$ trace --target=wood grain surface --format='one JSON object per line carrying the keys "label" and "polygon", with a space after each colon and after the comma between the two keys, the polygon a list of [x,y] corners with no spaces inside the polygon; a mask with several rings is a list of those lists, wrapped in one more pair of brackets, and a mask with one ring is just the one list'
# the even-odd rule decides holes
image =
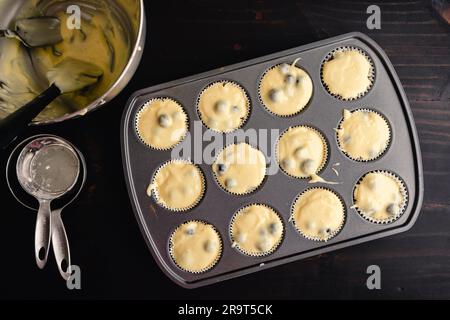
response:
{"label": "wood grain surface", "polygon": [[[89,175],[87,185],[80,198],[63,213],[71,244],[73,262],[82,268],[82,291],[69,291],[59,276],[52,256],[46,269],[40,272],[34,264],[33,247],[35,216],[16,203],[8,191],[4,179],[0,180],[1,220],[0,298],[30,298],[83,299],[106,298],[197,299],[227,298],[232,299],[310,299],[317,298],[358,299],[387,298],[450,298],[450,27],[432,10],[431,0],[351,1],[252,1],[167,0],[163,1],[146,1],[149,24],[148,38],[143,61],[135,77],[121,95],[105,107],[83,118],[52,126],[31,128],[27,134],[54,133],[66,138],[79,147],[87,158]],[[182,290],[165,277],[152,258],[141,235],[133,215],[124,182],[120,151],[119,132],[120,118],[127,99],[134,90],[256,57],[350,31],[360,31],[368,34],[383,47],[397,70],[409,98],[419,133],[425,171],[425,197],[422,212],[414,228],[406,233],[293,263],[197,290]],[[382,273],[382,290],[369,291],[366,287],[366,268],[373,264],[380,265]],[[373,3],[380,6],[382,19],[381,30],[367,30],[366,25],[366,8]],[[3,169],[9,152],[1,152],[0,163]]]}

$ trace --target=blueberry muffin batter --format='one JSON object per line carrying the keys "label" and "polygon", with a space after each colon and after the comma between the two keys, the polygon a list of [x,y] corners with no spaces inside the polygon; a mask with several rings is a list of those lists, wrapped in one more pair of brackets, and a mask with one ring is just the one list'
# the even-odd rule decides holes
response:
{"label": "blueberry muffin batter", "polygon": [[390,130],[389,126],[383,117],[373,111],[365,110],[358,110],[351,112],[345,109],[343,119],[337,131],[339,146],[343,152],[354,160],[367,161],[373,160],[380,156],[388,147],[390,140]]}
{"label": "blueberry muffin batter", "polygon": [[265,205],[259,204],[255,204],[243,208],[237,212],[232,222],[231,231],[231,235],[234,248],[235,247],[244,253],[251,256],[259,256],[269,254],[275,250],[281,242],[283,235],[283,225],[279,216],[273,209]]}
{"label": "blueberry muffin batter", "polygon": [[181,160],[175,160],[167,163],[160,168],[155,175],[147,191],[148,195],[150,196],[154,195],[157,202],[162,206],[173,211],[183,211],[191,209],[200,202],[204,194],[205,184],[203,174],[197,166],[189,162]]}
{"label": "blueberry muffin batter", "polygon": [[266,162],[264,154],[257,149],[245,143],[241,143],[237,144],[233,144],[225,148],[218,156],[212,168],[217,181],[223,189],[233,194],[242,195],[250,193],[257,189],[260,186],[264,179],[266,174]]}
{"label": "blueberry muffin batter", "polygon": [[177,228],[170,238],[169,247],[170,254],[176,265],[187,272],[196,273],[204,272],[212,268],[218,261],[221,255],[222,247],[222,242],[218,233],[212,225],[198,221],[191,221],[183,224]]}
{"label": "blueberry muffin batter", "polygon": [[304,109],[311,99],[313,91],[313,84],[309,75],[302,69],[296,66],[295,63],[291,65],[286,63],[269,69],[264,75],[260,84],[260,97],[263,103],[270,112],[279,116],[292,116]]}
{"label": "blueberry muffin batter", "polygon": [[322,69],[322,81],[329,92],[333,95],[345,100],[351,100],[359,98],[365,94],[369,90],[372,85],[373,79],[373,68],[371,62],[368,57],[358,50],[354,48],[342,48],[333,53],[332,58],[324,63]]}
{"label": "blueberry muffin batter", "polygon": [[[60,21],[60,32],[62,40],[57,44],[36,48],[26,48],[18,41],[7,39],[0,39],[0,120],[36,97],[50,85],[45,80],[46,73],[64,61],[74,59],[95,65],[102,70],[103,75],[96,84],[79,91],[65,94],[54,101],[42,112],[37,116],[37,120],[42,121],[52,120],[66,114],[81,110],[106,93],[122,74],[127,65],[131,55],[133,42],[127,30],[137,34],[139,25],[139,0],[115,0],[115,6],[108,1],[88,0],[78,1],[56,0],[29,0],[20,2],[20,8],[17,19],[46,16],[57,17]],[[68,28],[74,17],[67,13],[67,8],[75,3],[82,11],[80,28]],[[12,7],[11,13],[15,11]]]}
{"label": "blueberry muffin batter", "polygon": [[394,176],[387,172],[371,172],[364,176],[362,180],[357,185],[354,191],[354,206],[361,215],[370,221],[378,223],[389,223],[399,218],[404,210],[406,199],[406,192],[402,183]]}
{"label": "blueberry muffin batter", "polygon": [[316,177],[318,172],[323,168],[327,160],[328,148],[326,143],[322,135],[314,129],[306,126],[290,127],[280,138],[277,147],[277,156],[279,164],[284,172],[296,178],[312,178]]}
{"label": "blueberry muffin batter", "polygon": [[153,148],[159,150],[167,150],[173,147],[183,140],[188,130],[188,121],[187,116],[180,104],[169,98],[158,98],[150,101],[140,110],[137,116],[136,125],[137,132],[140,138],[144,143]]}
{"label": "blueberry muffin batter", "polygon": [[345,219],[345,211],[342,203],[338,196],[333,192],[327,189],[318,188],[314,188],[306,191],[301,194],[294,204],[291,217],[297,230],[308,239],[319,241],[327,241],[337,235],[343,226]]}
{"label": "blueberry muffin batter", "polygon": [[226,81],[222,81],[211,84],[200,95],[198,103],[198,111],[201,119],[205,126],[212,130],[223,133],[228,133],[240,128],[245,122],[249,114],[250,104],[249,100],[243,88],[234,82]]}

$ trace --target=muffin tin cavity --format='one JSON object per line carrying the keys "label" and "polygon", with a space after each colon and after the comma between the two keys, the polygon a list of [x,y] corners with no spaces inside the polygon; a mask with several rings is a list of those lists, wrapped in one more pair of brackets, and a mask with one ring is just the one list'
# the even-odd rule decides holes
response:
{"label": "muffin tin cavity", "polygon": [[333,190],[326,188],[317,188],[308,189],[299,194],[292,207],[291,216],[291,221],[299,233],[308,239],[316,241],[327,241],[336,236],[343,227],[345,222],[345,207],[340,197]]}
{"label": "muffin tin cavity", "polygon": [[144,104],[137,114],[136,116],[135,125],[137,134],[143,143],[152,148],[158,150],[168,150],[174,147],[184,139],[188,130],[188,119],[186,114],[181,105],[171,98],[154,98]]}
{"label": "muffin tin cavity", "polygon": [[371,222],[381,224],[387,224],[399,219],[404,212],[406,207],[408,196],[405,186],[401,178],[393,173],[382,170],[369,172],[360,178],[354,189],[353,195],[354,207],[363,218]]}
{"label": "muffin tin cavity", "polygon": [[250,101],[246,92],[240,85],[235,82],[223,80],[208,85],[201,93],[198,98],[197,105],[197,110],[200,118],[206,127],[214,131],[221,133],[229,133],[242,127],[245,123],[250,113]]}
{"label": "muffin tin cavity", "polygon": [[186,160],[171,160],[162,165],[156,172],[147,190],[148,196],[153,196],[158,204],[168,210],[180,212],[189,210],[193,208],[200,202],[204,195],[205,187],[205,181],[203,173],[197,166]]}
{"label": "muffin tin cavity", "polygon": [[290,176],[296,178],[308,178],[318,174],[326,166],[328,155],[328,144],[325,138],[317,129],[307,126],[298,126],[287,129],[280,137],[278,141],[276,150],[277,160],[281,169]]}
{"label": "muffin tin cavity", "polygon": [[233,216],[230,227],[230,235],[232,243],[232,247],[244,254],[253,257],[264,256],[273,253],[278,247],[283,239],[284,231],[284,226],[282,220],[277,212],[272,208],[263,204],[252,204],[242,208]]}
{"label": "muffin tin cavity", "polygon": [[353,160],[364,162],[376,160],[385,153],[389,146],[391,141],[391,128],[389,122],[380,114],[374,110],[366,109],[358,109],[351,111],[344,109],[343,113],[343,117],[338,126],[336,132],[337,142],[339,147],[343,153]]}
{"label": "muffin tin cavity", "polygon": [[200,273],[205,272],[214,267],[220,258],[222,250],[222,241],[220,236],[215,227],[208,223],[201,221],[188,221],[179,226],[172,234],[169,241],[169,252],[174,263],[182,270],[191,273]]}
{"label": "muffin tin cavity", "polygon": [[[423,174],[417,135],[408,102],[394,69],[381,48],[367,36],[359,33],[351,33],[202,74],[140,90],[130,99],[123,118],[122,131],[123,160],[127,184],[137,220],[149,247],[162,270],[175,282],[187,288],[195,288],[293,261],[406,231],[415,223],[420,210],[423,193]],[[144,105],[166,96],[181,106],[190,124],[182,142],[171,148],[148,148],[137,133],[136,123]],[[167,185],[175,185],[176,193],[189,193],[196,185],[192,201],[172,203],[168,192],[156,194],[154,181],[163,167],[183,160],[199,170],[193,178],[178,174]],[[356,70],[365,72],[349,78],[347,67],[353,65],[353,55],[341,69],[351,90],[330,92],[322,84],[324,63],[348,59],[339,53],[357,53]],[[302,98],[301,103],[266,105],[269,91],[280,87],[286,96],[292,85],[294,89],[293,99]],[[373,171],[379,174],[387,190],[392,190],[390,199],[380,198],[378,191],[373,192],[366,180]],[[189,223],[194,223],[216,241],[212,247],[206,245],[202,236],[186,234]],[[343,110],[348,110],[358,124],[348,126],[343,119]],[[349,131],[353,142],[364,145],[355,151],[346,136]],[[373,212],[365,207],[372,201],[377,202],[380,208]],[[383,129],[381,135],[373,134],[372,123]],[[270,216],[270,222],[260,224],[259,215]],[[248,137],[256,132],[256,140]],[[296,87],[299,76],[300,90]],[[150,183],[150,196],[146,195]]]}
{"label": "muffin tin cavity", "polygon": [[301,68],[297,66],[296,61],[293,63],[285,63],[274,66],[267,70],[262,77],[259,86],[259,96],[262,103],[269,112],[277,116],[284,117],[294,116],[302,111],[309,103],[313,94],[313,83],[308,73]]}
{"label": "muffin tin cavity", "polygon": [[360,98],[367,94],[374,84],[375,76],[375,71],[373,62],[370,56],[363,50],[359,48],[350,46],[346,46],[335,49],[328,54],[322,63],[321,72],[321,76],[322,84],[331,95],[339,99],[347,101],[355,100]]}
{"label": "muffin tin cavity", "polygon": [[217,157],[212,167],[212,170],[215,178],[220,187],[227,192],[236,195],[244,195],[252,193],[260,187],[264,180],[266,175],[266,160],[264,155],[261,151],[246,143],[239,143],[237,144],[231,144],[222,150]]}

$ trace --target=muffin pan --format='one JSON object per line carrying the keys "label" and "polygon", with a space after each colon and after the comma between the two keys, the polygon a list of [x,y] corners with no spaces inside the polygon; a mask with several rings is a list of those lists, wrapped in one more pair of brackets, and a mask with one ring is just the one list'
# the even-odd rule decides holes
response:
{"label": "muffin pan", "polygon": [[[286,263],[406,231],[412,227],[420,211],[423,195],[423,171],[417,134],[410,108],[403,89],[392,65],[383,51],[373,40],[361,33],[351,33],[317,42],[205,73],[141,90],[132,95],[128,103],[122,119],[121,136],[123,163],[129,193],[137,221],[153,256],[161,268],[170,278],[183,287],[192,288],[203,286]],[[193,157],[205,176],[206,189],[204,199],[194,208],[182,213],[174,213],[158,205],[154,198],[147,195],[147,188],[156,170],[171,158],[171,151],[153,150],[140,141],[135,128],[136,115],[145,103],[154,98],[169,97],[179,102],[188,114],[190,134],[200,127],[203,134],[207,129],[201,124],[196,108],[197,99],[202,90],[209,84],[225,80],[236,82],[247,91],[251,105],[250,114],[242,129],[278,129],[279,133],[274,137],[269,136],[271,154],[265,156],[276,164],[275,147],[279,135],[290,127],[302,125],[311,126],[321,131],[328,143],[328,162],[319,175],[326,180],[341,182],[335,185],[309,184],[307,179],[291,178],[279,169],[275,175],[268,175],[262,185],[254,192],[243,196],[236,196],[223,191],[216,183],[210,163],[200,163]],[[344,109],[353,110],[363,108],[379,111],[390,122],[392,138],[388,150],[374,161],[359,162],[350,159],[338,148],[335,130],[341,120]],[[278,117],[267,111],[260,101],[258,94],[259,83],[266,70],[282,63],[291,63],[301,57],[297,64],[310,75],[314,85],[313,97],[307,107],[299,114],[291,117]],[[343,227],[336,236],[325,242],[312,241],[301,236],[290,220],[291,209],[297,195],[311,187],[328,188],[336,193],[344,203],[346,215]],[[406,188],[408,198],[403,215],[390,224],[376,224],[362,218],[353,207],[353,190],[362,175],[374,170],[386,170],[400,177]],[[285,229],[283,239],[275,251],[269,255],[258,257],[246,256],[231,246],[230,225],[236,210],[251,204],[261,204],[270,206],[279,213]],[[365,52],[372,60],[375,72],[373,86],[361,99],[344,101],[330,95],[321,82],[321,65],[333,50],[342,47],[356,47]],[[191,220],[204,221],[213,225],[219,233],[223,243],[221,257],[214,267],[202,273],[192,273],[184,271],[176,265],[170,255],[169,240],[174,231],[182,224]],[[222,137],[227,135],[213,132],[211,136]],[[203,141],[203,148],[209,143]],[[338,177],[333,169],[338,169]]]}

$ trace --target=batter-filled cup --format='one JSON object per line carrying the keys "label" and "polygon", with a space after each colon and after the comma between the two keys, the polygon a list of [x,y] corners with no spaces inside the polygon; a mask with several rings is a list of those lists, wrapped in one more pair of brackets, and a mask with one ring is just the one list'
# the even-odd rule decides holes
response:
{"label": "batter-filled cup", "polygon": [[245,123],[250,113],[250,101],[244,88],[235,82],[223,80],[223,81],[215,82],[207,86],[200,94],[197,103],[197,110],[200,118],[203,123],[208,129],[221,133],[230,133],[242,127]]}
{"label": "batter-filled cup", "polygon": [[190,273],[202,273],[207,271],[214,267],[221,257],[222,249],[222,240],[216,228],[212,225],[202,221],[189,221],[180,225],[172,234],[169,240],[169,251],[172,259],[179,268]]}
{"label": "batter-filled cup", "polygon": [[216,180],[220,187],[227,192],[236,195],[244,195],[252,193],[262,185],[266,176],[266,160],[264,154],[256,148],[246,143],[230,144],[220,152],[212,166],[213,173]]}
{"label": "batter-filled cup", "polygon": [[204,176],[200,168],[189,161],[179,159],[177,160],[170,160],[157,169],[147,190],[147,194],[154,197],[157,203],[168,210],[178,212],[187,211],[197,206],[204,196],[205,190],[205,181]]}
{"label": "batter-filled cup", "polygon": [[391,129],[389,124],[385,117],[373,110],[367,109],[357,109],[353,111],[344,110],[342,119],[340,122],[336,131],[338,145],[341,151],[348,157],[353,160],[362,162],[373,161],[379,158],[385,153],[389,146],[391,141]]}
{"label": "batter-filled cup", "polygon": [[230,234],[233,247],[242,253],[246,255],[255,257],[268,255],[272,253],[278,248],[282,241],[284,233],[284,228],[282,220],[277,212],[269,206],[264,204],[252,204],[242,208],[233,216],[230,227]]}
{"label": "batter-filled cup", "polygon": [[355,187],[353,192],[354,204],[353,206],[363,218],[371,222],[379,224],[386,224],[391,223],[400,218],[405,211],[408,197],[406,188],[402,180],[396,175],[388,171],[382,170],[377,171],[371,171],[360,178]]}
{"label": "batter-filled cup", "polygon": [[297,66],[295,62],[291,64],[285,63],[273,67],[267,70],[262,77],[259,86],[259,96],[262,103],[269,112],[277,116],[284,117],[294,116],[306,108],[312,98],[313,92],[313,83],[308,73],[303,69]]}
{"label": "batter-filled cup", "polygon": [[359,99],[367,94],[372,87],[375,79],[375,69],[372,60],[366,52],[361,49],[354,47],[340,47],[329,53],[322,64],[321,73],[322,84],[328,92],[336,98],[347,101]]}
{"label": "batter-filled cup", "polygon": [[188,131],[188,117],[181,104],[170,98],[156,98],[147,102],[137,113],[135,123],[137,135],[143,143],[152,148],[158,150],[168,150],[174,147],[184,139]]}
{"label": "batter-filled cup", "polygon": [[346,217],[344,204],[336,192],[330,189],[317,187],[308,189],[298,195],[292,207],[291,214],[291,220],[299,233],[308,239],[316,241],[327,241],[335,237],[344,226]]}

